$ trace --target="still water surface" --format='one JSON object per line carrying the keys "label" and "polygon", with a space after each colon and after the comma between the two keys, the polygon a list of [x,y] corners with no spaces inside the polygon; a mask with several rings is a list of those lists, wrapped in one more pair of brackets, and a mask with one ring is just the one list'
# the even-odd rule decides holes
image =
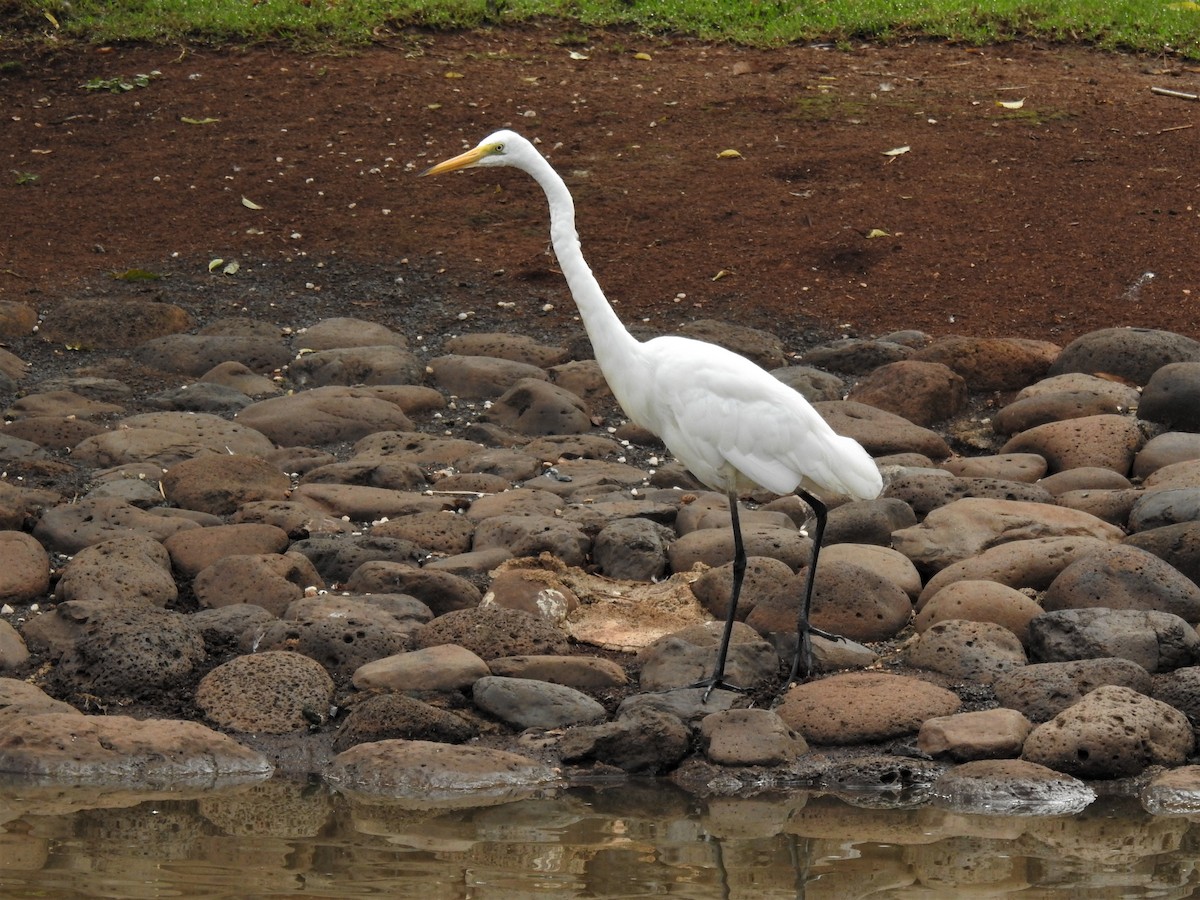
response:
{"label": "still water surface", "polygon": [[1131,800],[1100,799],[1079,816],[1011,817],[968,815],[929,807],[876,809],[806,792],[755,798],[699,799],[658,781],[585,788],[476,808],[413,808],[412,804],[348,799],[319,786],[276,781],[231,790],[153,795],[0,784],[0,898],[109,898],[357,898],[361,897],[478,898],[789,898],[1068,898],[1190,898],[1200,887],[1200,818],[1150,816]]}

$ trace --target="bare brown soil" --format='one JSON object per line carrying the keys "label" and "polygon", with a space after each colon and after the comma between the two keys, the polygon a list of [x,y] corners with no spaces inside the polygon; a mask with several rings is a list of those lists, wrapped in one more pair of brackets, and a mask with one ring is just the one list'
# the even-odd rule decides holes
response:
{"label": "bare brown soil", "polygon": [[[517,303],[502,328],[550,328],[567,323],[574,311],[547,248],[544,200],[522,173],[496,170],[422,181],[416,172],[505,125],[537,138],[576,194],[584,252],[626,321],[663,332],[690,318],[727,319],[774,330],[796,348],[814,334],[876,335],[898,329],[1067,340],[1091,329],[1114,325],[1159,327],[1200,337],[1198,227],[1200,223],[1200,105],[1151,93],[1152,85],[1196,92],[1197,71],[1177,62],[1025,43],[980,49],[943,44],[759,50],[550,25],[445,36],[413,33],[365,51],[338,56],[304,56],[281,51],[82,46],[52,53],[1,50],[0,297],[47,307],[82,292],[175,294],[223,279],[222,304],[237,306],[239,290],[280,309],[303,301],[308,319],[330,314],[357,315],[420,330],[448,328],[455,311],[492,317],[499,303]],[[441,314],[420,322],[378,286],[416,282]],[[87,81],[161,71],[126,93],[85,89]],[[172,276],[167,282],[125,283],[108,277],[134,268]],[[215,258],[239,261],[238,275],[209,274]],[[286,286],[267,298],[269,273],[287,272]]]}

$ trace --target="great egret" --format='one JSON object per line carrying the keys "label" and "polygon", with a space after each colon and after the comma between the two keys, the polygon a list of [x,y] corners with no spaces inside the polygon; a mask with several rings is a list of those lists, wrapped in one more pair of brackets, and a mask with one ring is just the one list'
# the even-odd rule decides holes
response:
{"label": "great egret", "polygon": [[471,167],[510,166],[526,172],[542,187],[549,204],[551,242],[595,352],[595,357],[617,401],[631,420],[660,437],[668,449],[704,484],[728,496],[734,542],[732,594],[712,676],[696,685],[706,687],[705,701],[715,687],[739,689],[723,680],[728,650],[747,561],[738,516],[738,492],[757,486],[780,495],[795,492],[814,509],[816,520],[813,548],[797,625],[798,645],[788,681],[794,680],[803,661],[807,675],[812,665],[809,616],[815,575],[828,509],[809,489],[860,499],[874,499],[882,489],[881,474],[870,456],[855,440],[836,434],[800,394],[742,356],[714,344],[677,336],[662,336],[641,343],[628,332],[605,297],[582,254],[576,229],[572,196],[558,174],[527,138],[503,129],[488,136],[473,149],[426,169],[421,175],[433,175]]}

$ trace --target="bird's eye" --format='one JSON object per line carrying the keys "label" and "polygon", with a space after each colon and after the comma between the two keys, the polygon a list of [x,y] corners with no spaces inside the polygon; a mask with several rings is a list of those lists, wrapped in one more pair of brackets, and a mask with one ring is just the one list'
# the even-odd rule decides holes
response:
{"label": "bird's eye", "polygon": [[494,152],[499,153],[503,153],[505,149],[505,145],[503,143],[499,143],[495,145]]}

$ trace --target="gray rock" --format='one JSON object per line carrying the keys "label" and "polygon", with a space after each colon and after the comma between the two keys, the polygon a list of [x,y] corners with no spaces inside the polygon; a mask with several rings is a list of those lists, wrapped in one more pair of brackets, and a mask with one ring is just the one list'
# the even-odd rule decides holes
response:
{"label": "gray rock", "polygon": [[1193,361],[1168,363],[1156,370],[1144,387],[1137,413],[1141,418],[1166,425],[1174,430],[1195,432],[1200,430],[1200,353]]}
{"label": "gray rock", "polygon": [[559,742],[559,752],[565,762],[580,762],[593,760],[617,767],[629,773],[655,775],[673,770],[684,759],[691,746],[691,731],[678,717],[667,712],[650,708],[640,708],[629,712],[613,721],[593,726],[581,726],[570,729]]}
{"label": "gray rock", "polygon": [[292,543],[288,548],[289,552],[299,553],[306,556],[326,583],[345,583],[361,565],[369,561],[382,560],[416,566],[428,555],[424,549],[411,541],[396,537],[388,537],[375,530],[367,534],[319,535]]}
{"label": "gray rock", "polygon": [[518,381],[496,399],[484,419],[523,435],[546,435],[583,434],[591,428],[589,413],[583,401],[563,388],[535,378],[526,378]]}
{"label": "gray rock", "polygon": [[218,414],[225,413],[235,414],[253,402],[250,397],[232,388],[220,384],[197,382],[191,384],[158,392],[146,398],[147,405],[161,410],[190,411]]}
{"label": "gray rock", "polygon": [[1017,710],[1034,722],[1048,721],[1098,687],[1109,685],[1123,686],[1143,694],[1150,693],[1151,677],[1143,667],[1129,660],[1112,657],[1100,657],[1064,662],[1037,663],[1006,673],[993,683],[997,699],[1003,706]]}
{"label": "gray rock", "polygon": [[481,710],[515,728],[523,730],[529,728],[552,729],[594,722],[605,718],[605,709],[600,703],[580,691],[563,685],[529,679],[494,676],[485,676],[476,681],[472,689],[472,701]]}
{"label": "gray rock", "polygon": [[1026,739],[1022,758],[1080,778],[1116,778],[1137,775],[1152,765],[1179,766],[1186,760],[1194,746],[1192,728],[1185,715],[1172,707],[1124,687],[1104,686],[1093,691],[1046,723],[1035,728]]}
{"label": "gray rock", "polygon": [[[668,553],[672,572],[690,572],[698,562],[710,567],[722,565],[732,560],[734,555],[733,531],[730,527],[705,528],[685,534],[669,546]],[[806,563],[811,557],[812,542],[792,526],[763,525],[759,526],[742,522],[742,534],[746,555],[776,558],[795,570]]]}
{"label": "gray rock", "polygon": [[1146,550],[1164,560],[1194,582],[1200,585],[1200,522],[1185,522],[1141,531],[1127,537],[1124,543]]}
{"label": "gray rock", "polygon": [[1131,510],[1142,494],[1140,490],[1132,488],[1128,489],[1108,490],[1104,489],[1094,490],[1085,489],[1064,491],[1055,498],[1059,505],[1093,515],[1122,529],[1126,529]]}
{"label": "gray rock", "polygon": [[1045,612],[1030,623],[1029,658],[1041,662],[1076,660],[1100,657],[1120,657],[1137,663],[1152,674],[1194,664],[1200,660],[1200,638],[1193,627],[1177,616],[1165,612],[1090,608]]}
{"label": "gray rock", "polygon": [[[917,518],[922,518],[935,509],[965,498],[1007,500],[1037,503],[1053,503],[1053,498],[1044,487],[1022,481],[1014,481],[983,477],[947,476],[935,470],[931,472],[902,474],[888,481],[884,490],[885,498],[906,504]],[[898,524],[896,530],[918,524],[914,521],[906,524]]]}
{"label": "gray rock", "polygon": [[[714,666],[723,623],[713,622],[696,626],[659,638],[639,653],[640,671],[639,682],[643,691],[665,691],[692,686],[711,674]],[[740,623],[735,623],[724,676],[727,681],[739,687],[749,689],[763,684],[777,677],[780,663],[778,655],[770,643],[766,642],[752,629]]]}
{"label": "gray rock", "polygon": [[1186,522],[1200,521],[1200,487],[1192,487],[1155,491],[1141,496],[1130,510],[1129,523],[1129,530],[1135,532]]}
{"label": "gray rock", "polygon": [[152,719],[140,720],[125,716],[82,716],[75,714],[53,713],[10,717],[0,731],[0,770],[30,777],[42,777],[79,785],[119,785],[123,790],[177,789],[187,785],[216,785],[232,780],[269,778],[273,768],[264,756],[198,723]]}
{"label": "gray rock", "polygon": [[1096,799],[1095,791],[1080,780],[1042,765],[1023,760],[974,760],[951,769],[938,778],[932,789],[938,804],[961,813],[1066,816],[1080,812]]}
{"label": "gray rock", "polygon": [[1159,469],[1170,464],[1186,461],[1200,459],[1200,434],[1188,432],[1170,431],[1155,436],[1145,443],[1135,458],[1132,470],[1134,478],[1145,479]]}
{"label": "gray rock", "polygon": [[372,346],[388,346],[406,348],[409,344],[404,336],[376,322],[352,317],[332,317],[321,320],[305,329],[296,336],[297,346],[316,351],[338,348]]}
{"label": "gray rock", "polygon": [[[875,500],[853,501],[841,504],[829,511],[824,540],[825,545],[845,543],[868,544],[890,547],[892,533],[897,530],[917,525],[917,518],[912,508],[903,500],[893,497],[883,497]],[[811,522],[815,528],[815,519]]]}
{"label": "gray rock", "polygon": [[809,365],[793,365],[771,370],[770,374],[798,392],[810,403],[843,399],[846,392],[845,382],[837,376]]}
{"label": "gray rock", "polygon": [[804,364],[822,369],[849,374],[865,374],[887,364],[910,358],[914,352],[913,348],[889,341],[853,338],[837,340],[810,350],[802,355],[801,360]]}
{"label": "gray rock", "polygon": [[241,396],[256,399],[281,393],[282,389],[273,379],[257,374],[241,363],[233,361],[226,361],[211,368],[200,377],[194,388],[202,384],[218,386]]}
{"label": "gray rock", "polygon": [[491,799],[495,802],[518,798],[531,789],[556,782],[559,778],[548,766],[518,754],[480,747],[447,745],[442,743],[393,739],[359,744],[337,755],[324,775],[327,781],[341,791],[384,796],[394,800],[420,801],[425,809],[426,804],[471,796],[479,805]]}
{"label": "gray rock", "polygon": [[305,502],[332,515],[346,517],[352,521],[367,522],[382,518],[403,516],[415,512],[441,511],[451,505],[452,501],[447,498],[414,491],[400,491],[361,485],[308,483],[299,485],[293,489],[290,496],[295,500]]}
{"label": "gray rock", "polygon": [[1147,551],[1128,545],[1116,545],[1097,553],[1078,558],[1063,570],[1050,585],[1042,599],[1042,607],[1048,611],[1094,607],[1113,609],[1156,610],[1176,615],[1193,624],[1200,621],[1200,587],[1162,560]]}
{"label": "gray rock", "polygon": [[599,572],[610,578],[633,580],[657,580],[666,573],[668,562],[667,548],[675,536],[673,531],[647,518],[619,519],[606,526],[597,534],[592,551],[592,555]]}
{"label": "gray rock", "polygon": [[1067,345],[1049,369],[1050,376],[1073,372],[1115,376],[1137,385],[1145,385],[1157,369],[1168,363],[1186,361],[1200,361],[1200,342],[1171,332],[1142,328],[1106,328],[1084,334]]}
{"label": "gray rock", "polygon": [[1200,666],[1186,666],[1173,671],[1152,676],[1150,689],[1142,691],[1184,713],[1192,724],[1194,730],[1200,730]]}
{"label": "gray rock", "polygon": [[321,725],[329,718],[334,688],[333,681],[320,664],[304,655],[293,652],[268,651],[237,657],[215,668],[202,678],[196,690],[195,701],[206,717],[218,727],[226,730],[251,733],[284,734]]}

